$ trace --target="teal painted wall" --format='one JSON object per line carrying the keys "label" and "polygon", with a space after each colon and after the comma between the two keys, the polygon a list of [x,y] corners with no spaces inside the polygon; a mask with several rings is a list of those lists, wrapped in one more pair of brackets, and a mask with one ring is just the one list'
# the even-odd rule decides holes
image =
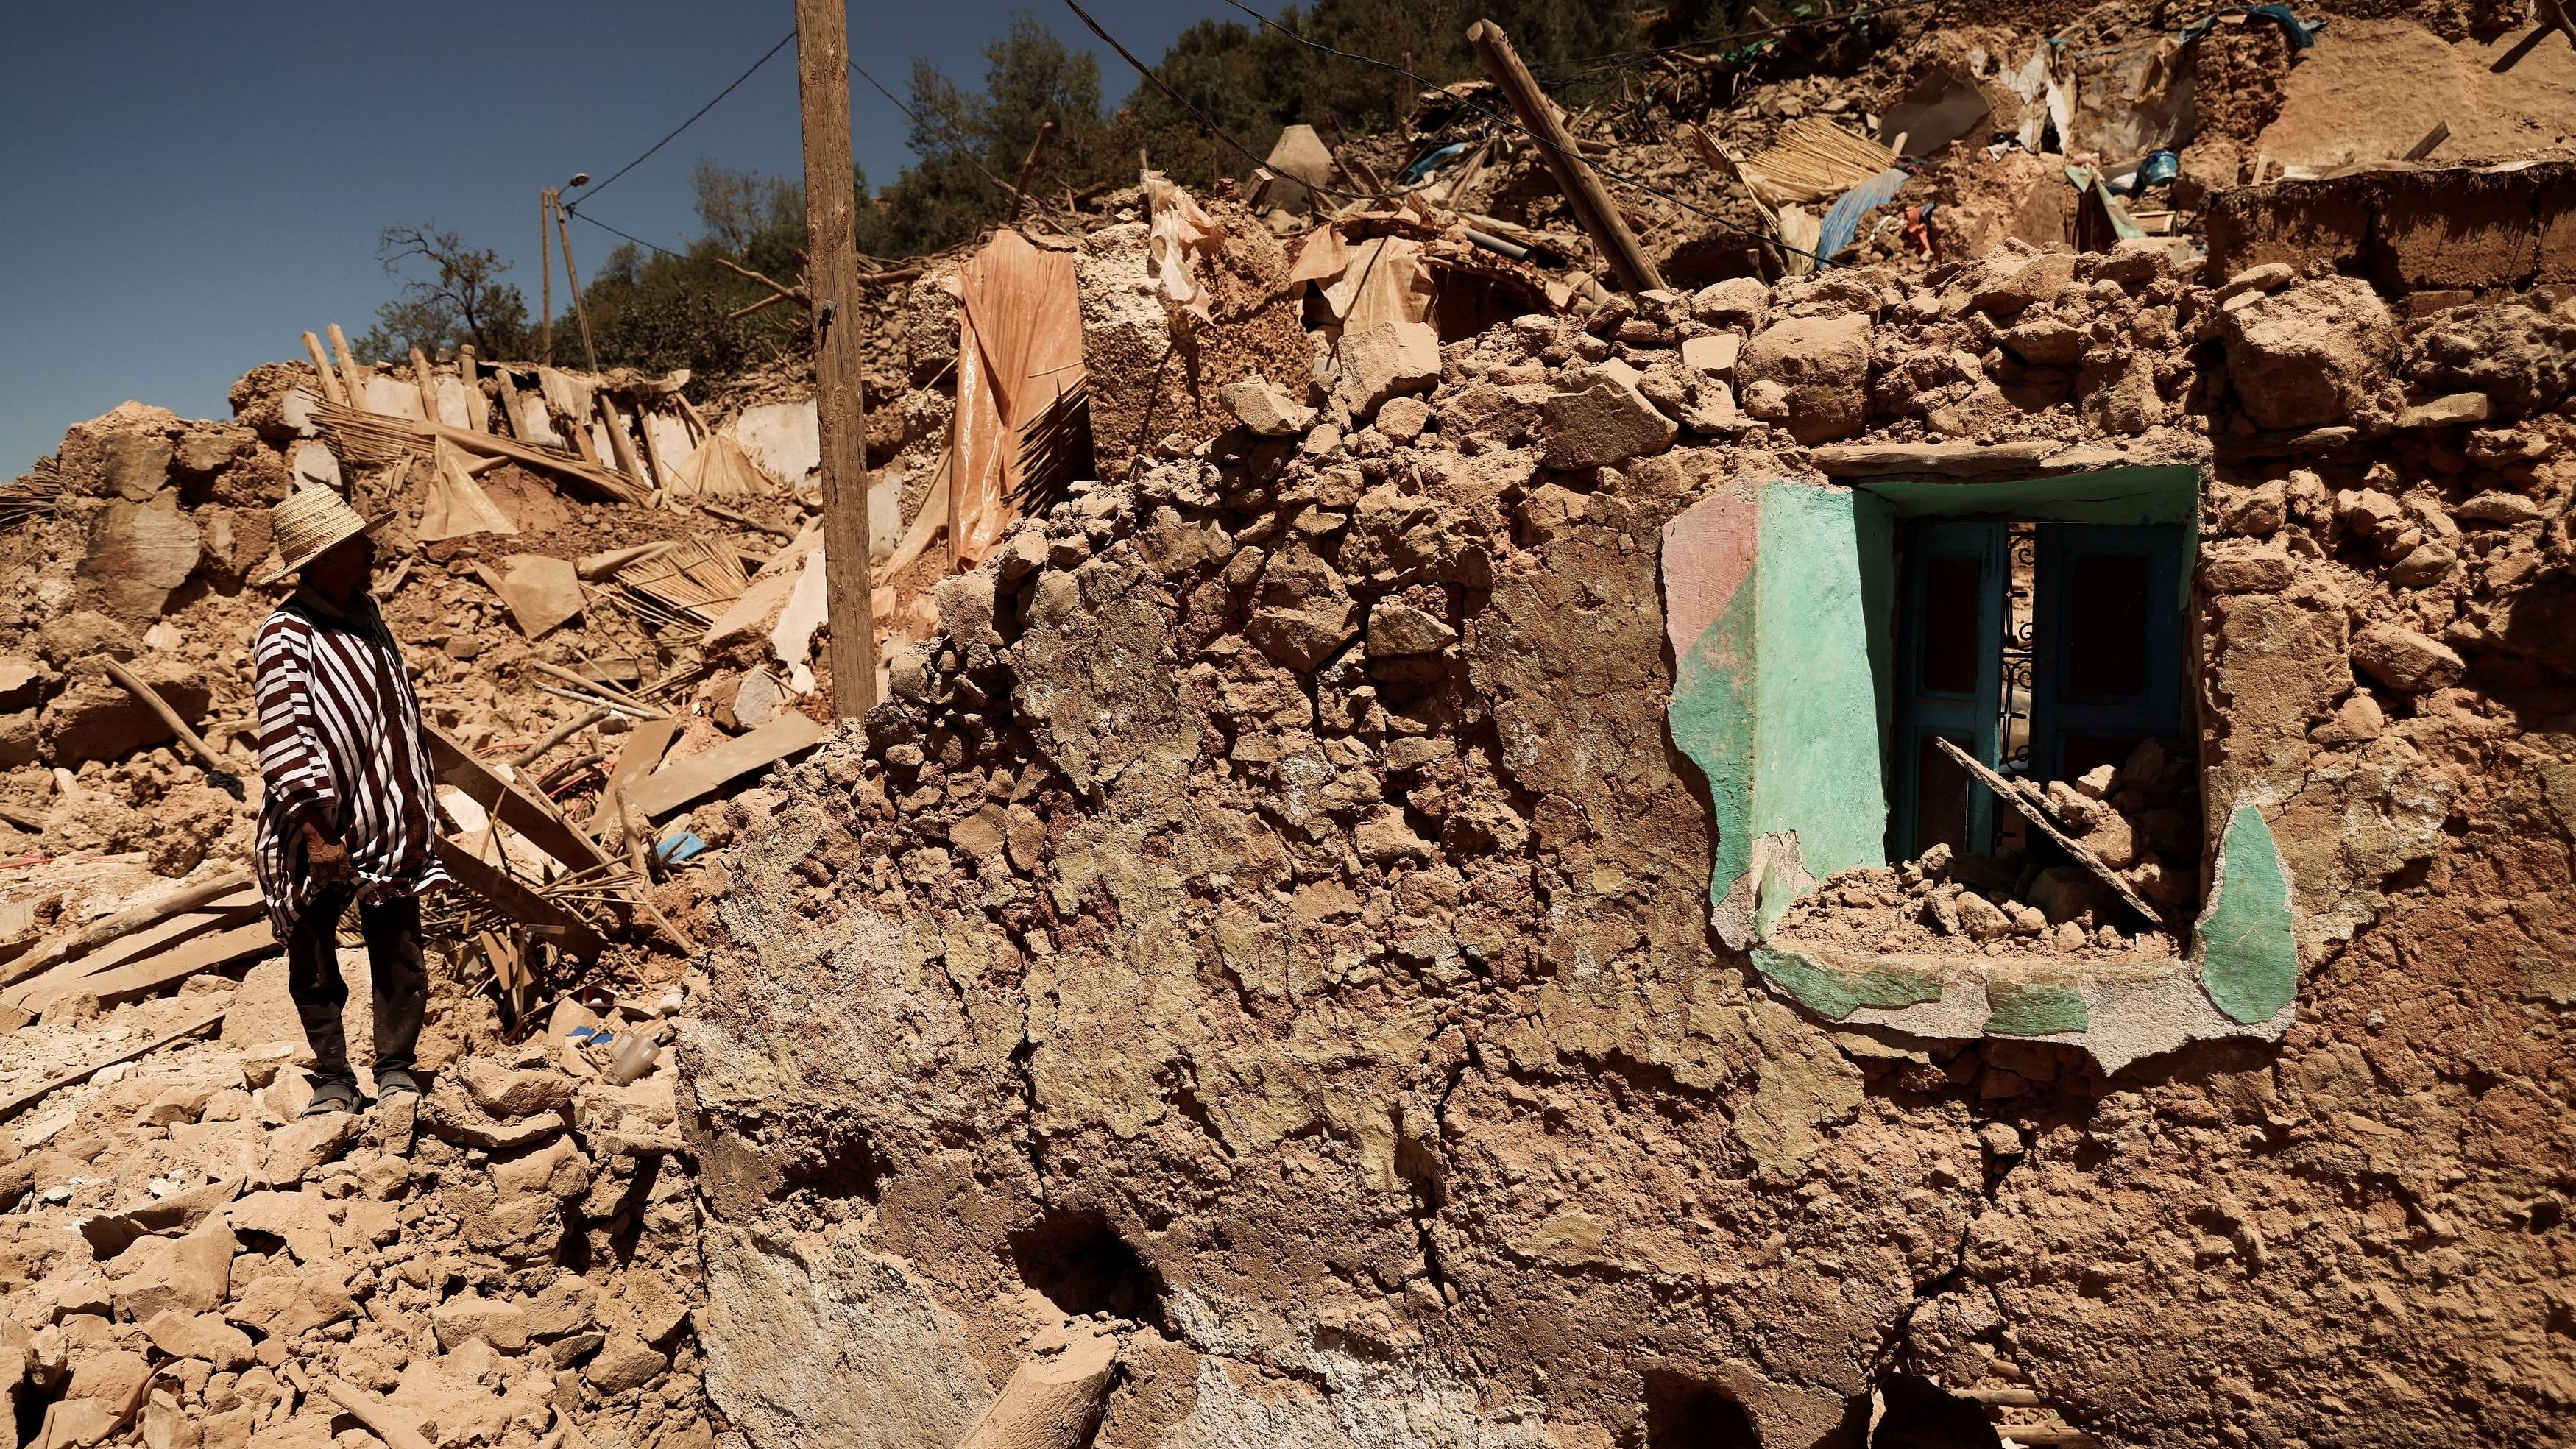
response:
{"label": "teal painted wall", "polygon": [[1864,581],[1860,512],[1848,488],[1776,483],[1763,486],[1755,582],[1760,601],[1756,624],[1753,827],[1757,834],[1795,830],[1803,868],[1818,880],[1855,866],[1883,864],[1886,821],[1879,683],[1873,659],[1870,599]]}
{"label": "teal painted wall", "polygon": [[1754,685],[1752,672],[1757,591],[1748,579],[1720,614],[1677,659],[1675,684],[1667,718],[1677,747],[1701,769],[1711,792],[1715,836],[1710,898],[1714,904],[1749,867],[1753,834]]}
{"label": "teal painted wall", "polygon": [[2225,831],[2211,898],[2197,927],[2202,982],[2213,1003],[2236,1022],[2265,1022],[2295,998],[2299,972],[2287,869],[2259,811],[2251,804],[2238,806]]}

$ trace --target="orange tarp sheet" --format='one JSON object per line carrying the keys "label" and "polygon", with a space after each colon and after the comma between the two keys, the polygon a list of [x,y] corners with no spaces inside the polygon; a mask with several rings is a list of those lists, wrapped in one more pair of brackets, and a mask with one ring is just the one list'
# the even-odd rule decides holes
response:
{"label": "orange tarp sheet", "polygon": [[951,432],[950,535],[955,558],[963,566],[981,559],[1015,515],[1027,470],[1020,439],[1030,424],[1084,385],[1082,331],[1073,255],[1069,249],[1043,246],[1004,228],[960,270],[953,287],[960,300],[957,407]]}

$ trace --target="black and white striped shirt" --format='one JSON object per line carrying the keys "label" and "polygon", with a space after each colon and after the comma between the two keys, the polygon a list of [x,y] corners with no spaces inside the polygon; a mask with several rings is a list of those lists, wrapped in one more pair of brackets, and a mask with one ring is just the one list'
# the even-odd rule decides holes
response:
{"label": "black and white striped shirt", "polygon": [[265,798],[257,826],[256,865],[272,928],[284,940],[317,890],[305,865],[299,823],[307,818],[349,851],[361,902],[422,893],[450,883],[431,851],[437,830],[433,778],[418,707],[396,644],[372,600],[363,597],[352,615],[301,589],[269,616],[257,635],[254,653]]}

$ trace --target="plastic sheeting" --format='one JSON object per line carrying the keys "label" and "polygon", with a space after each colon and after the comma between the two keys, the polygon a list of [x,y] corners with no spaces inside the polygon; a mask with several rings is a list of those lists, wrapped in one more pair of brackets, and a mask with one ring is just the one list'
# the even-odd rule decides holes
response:
{"label": "plastic sheeting", "polygon": [[1224,244],[1225,229],[1205,212],[1188,193],[1159,172],[1146,171],[1141,178],[1149,209],[1148,254],[1169,308],[1204,323],[1212,320],[1210,293],[1204,279],[1204,259]]}
{"label": "plastic sheeting", "polygon": [[519,527],[495,503],[466,468],[466,455],[454,444],[441,437],[434,442],[429,479],[422,515],[413,534],[418,542],[429,543],[477,533],[516,535]]}
{"label": "plastic sheeting", "polygon": [[[1082,330],[1073,253],[1064,246],[1044,247],[1015,231],[1004,228],[960,270],[951,288],[960,299],[956,410],[951,432],[949,519],[952,554],[961,565],[979,561],[1014,517],[1030,477],[1049,472],[1066,430],[1055,428],[1033,446],[1023,446],[1035,424],[1075,404],[1084,389]],[[1197,297],[1204,317],[1205,292],[1201,287]],[[1158,237],[1163,209],[1156,207]]]}
{"label": "plastic sheeting", "polygon": [[675,498],[736,498],[777,491],[735,437],[728,433],[716,433],[673,468],[667,491]]}
{"label": "plastic sheeting", "polygon": [[1892,167],[1863,182],[1838,198],[1826,211],[1821,219],[1815,253],[1829,261],[1854,242],[1860,223],[1868,213],[1892,200],[1911,175],[1905,169]]}

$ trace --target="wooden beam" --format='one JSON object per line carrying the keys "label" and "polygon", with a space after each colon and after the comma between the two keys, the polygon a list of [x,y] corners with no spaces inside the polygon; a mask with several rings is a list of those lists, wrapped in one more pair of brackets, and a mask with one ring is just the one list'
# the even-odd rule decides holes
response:
{"label": "wooden beam", "polygon": [[628,734],[595,808],[591,827],[594,835],[604,835],[609,824],[624,828],[618,805],[637,783],[650,776],[683,726],[681,720],[666,718],[639,723]]}
{"label": "wooden beam", "polygon": [[859,285],[855,236],[856,206],[850,128],[846,0],[796,0],[798,67],[809,246],[808,287],[812,296],[834,714],[857,718],[876,704],[876,667],[871,585],[862,328],[858,316]]}
{"label": "wooden beam", "polygon": [[468,429],[478,433],[488,431],[485,421],[485,400],[480,389],[475,351],[471,344],[460,344],[458,366],[460,378],[463,385]]}
{"label": "wooden beam", "polygon": [[[523,420],[520,414],[522,404],[511,372],[506,368],[498,368],[496,372],[498,399],[504,427],[508,437],[525,442]],[[502,433],[503,429],[493,429],[494,434]]]}
{"label": "wooden beam", "polygon": [[819,743],[829,731],[802,714],[788,712],[755,730],[685,758],[633,785],[627,798],[648,816],[657,818],[679,810],[735,778],[767,766]]}
{"label": "wooden beam", "polygon": [[2065,449],[2065,445],[2053,440],[1985,445],[1966,443],[1824,445],[1811,451],[1819,470],[1832,477],[1864,477],[1929,474],[1944,477],[1968,477],[2001,472],[2018,473],[2042,466],[2046,458]]}
{"label": "wooden beam", "polygon": [[228,996],[224,1002],[209,1007],[183,1020],[182,1024],[161,1036],[136,1046],[127,1047],[94,1059],[14,1096],[0,1101],[0,1122],[13,1118],[52,1092],[85,1080],[102,1069],[146,1055],[221,1022],[228,1012],[232,1000]]}
{"label": "wooden beam", "polygon": [[626,433],[621,416],[613,401],[603,388],[594,392],[595,407],[606,430],[619,469],[643,488],[652,486],[636,453],[632,439]]}
{"label": "wooden beam", "polygon": [[1055,131],[1055,122],[1051,118],[1043,121],[1019,170],[1010,206],[1006,215],[1006,225],[1016,224],[1027,198],[1028,185],[1039,155]]}
{"label": "wooden beam", "polygon": [[0,968],[0,985],[23,980],[66,960],[73,959],[174,916],[198,909],[255,881],[252,871],[246,869],[224,872],[149,903],[122,911],[72,934],[41,945]]}
{"label": "wooden beam", "polygon": [[745,278],[759,283],[771,290],[772,296],[769,300],[784,300],[810,305],[811,298],[805,287],[782,284],[760,272],[740,265],[720,255],[711,258],[719,265]]}
{"label": "wooden beam", "polygon": [[2012,806],[2018,813],[2113,891],[2128,906],[2149,922],[2164,925],[2164,917],[2095,853],[2058,827],[2029,796],[2014,788],[2013,783],[1946,739],[1935,735],[1934,740],[1941,750],[1980,784]]}
{"label": "wooden beam", "polygon": [[312,331],[302,332],[302,341],[318,375],[321,394],[326,400],[344,406],[351,405],[343,380],[335,373],[319,339]]}
{"label": "wooden beam", "polygon": [[335,322],[327,324],[326,330],[344,377],[344,385],[349,395],[347,406],[362,412],[371,412],[366,395],[366,374],[356,360],[340,325]]}
{"label": "wooden beam", "polygon": [[101,656],[101,665],[109,677],[151,710],[175,731],[176,736],[210,774],[230,775],[223,762],[178,712],[154,689],[120,661],[112,657]]}
{"label": "wooden beam", "polygon": [[434,851],[441,864],[458,883],[513,919],[526,924],[561,928],[564,948],[585,960],[595,960],[606,944],[588,920],[570,908],[551,901],[451,839],[441,835],[434,843]]}
{"label": "wooden beam", "polygon": [[1665,282],[1590,165],[1581,159],[1575,142],[1498,25],[1481,19],[1469,28],[1468,37],[1489,75],[1509,99],[1525,127],[1539,138],[1541,155],[1562,188],[1577,217],[1600,248],[1624,291],[1635,292],[1663,288]]}
{"label": "wooden beam", "polygon": [[670,487],[671,472],[655,440],[649,424],[649,407],[639,399],[635,409],[636,432],[643,449],[645,460],[651,470],[653,483],[657,491]]}
{"label": "wooden beam", "polygon": [[409,356],[413,367],[415,388],[419,396],[425,421],[435,424],[442,422],[438,402],[435,375],[422,349],[416,346],[409,349]]}
{"label": "wooden beam", "polygon": [[[242,924],[246,913],[262,910],[263,900],[256,885],[248,885],[195,909],[169,918],[102,947],[79,960],[77,969],[58,974],[71,981],[93,977],[203,932]],[[51,999],[57,986],[56,973],[47,972],[0,990],[0,1006],[24,1006],[40,998]]]}
{"label": "wooden beam", "polygon": [[464,747],[425,723],[423,728],[438,781],[458,787],[499,821],[508,825],[569,868],[578,870],[609,863],[613,859],[588,835],[562,817],[546,802],[492,771]]}
{"label": "wooden beam", "polygon": [[180,943],[171,949],[98,973],[49,984],[45,991],[31,993],[24,1005],[40,1012],[55,1001],[82,996],[94,997],[103,1006],[158,991],[205,970],[218,968],[245,959],[283,951],[268,921],[264,918]]}

